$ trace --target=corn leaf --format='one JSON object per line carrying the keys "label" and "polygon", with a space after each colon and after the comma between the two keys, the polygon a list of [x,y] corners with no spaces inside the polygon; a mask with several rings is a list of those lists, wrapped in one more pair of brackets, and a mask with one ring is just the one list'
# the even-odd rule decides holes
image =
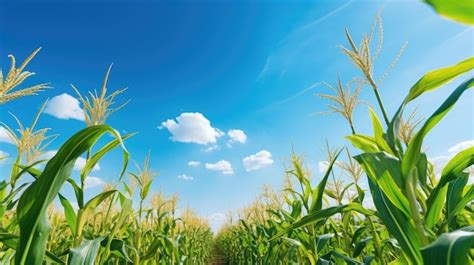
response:
{"label": "corn leaf", "polygon": [[474,85],[474,79],[473,77],[456,88],[453,92],[443,103],[430,117],[423,126],[416,134],[410,142],[407,149],[402,161],[402,172],[403,176],[407,176],[413,172],[411,172],[417,163],[420,156],[422,144],[424,138],[427,134],[452,108],[463,93]]}
{"label": "corn leaf", "polygon": [[415,264],[422,264],[422,259],[420,251],[421,243],[417,235],[415,228],[406,215],[391,203],[381,190],[377,184],[369,178],[368,180],[374,203],[378,214],[382,220],[390,234],[396,238],[398,243],[402,249],[404,254]]}
{"label": "corn leaf", "polygon": [[310,213],[306,215],[299,220],[284,228],[269,240],[274,240],[287,233],[298,228],[306,226],[328,218],[338,213],[350,211],[355,211],[367,215],[373,215],[374,213],[364,208],[360,204],[354,203],[350,203],[345,205],[329,207],[321,210]]}
{"label": "corn leaf", "polygon": [[471,165],[474,164],[474,147],[472,147],[460,152],[451,159],[443,169],[440,180],[437,185],[433,190],[427,200],[428,211],[425,218],[428,227],[433,227],[438,221],[440,217],[446,197],[448,187],[446,186],[449,182],[454,180],[459,177],[462,177],[463,173],[462,172]]}
{"label": "corn leaf", "polygon": [[435,89],[447,83],[458,76],[467,72],[474,69],[474,56],[455,65],[431,71],[426,74],[413,85],[409,92],[409,93],[400,106],[390,123],[387,130],[387,135],[389,144],[393,147],[396,145],[396,141],[400,122],[405,106],[411,101],[418,97],[424,93]]}
{"label": "corn leaf", "polygon": [[354,157],[359,163],[369,178],[376,183],[383,193],[392,203],[396,207],[405,214],[406,218],[410,216],[409,203],[407,198],[403,192],[404,182],[402,179],[399,160],[393,157],[392,157],[385,153],[380,152],[378,153],[364,153]]}
{"label": "corn leaf", "polygon": [[[49,204],[54,200],[65,181],[69,178],[77,158],[92,147],[105,133],[112,133],[115,137],[120,138],[120,134],[107,125],[98,125],[89,127],[77,133],[67,141],[47,164],[40,177],[34,181],[22,195],[19,200],[17,208],[17,216],[20,228],[20,235],[17,250],[16,258],[16,263],[21,265],[26,264],[30,265],[42,264],[46,247],[48,236],[51,228],[46,214],[46,210]],[[123,146],[124,154],[126,151]]]}
{"label": "corn leaf", "polygon": [[94,263],[103,239],[103,237],[99,237],[92,240],[83,240],[82,244],[75,248],[70,249],[68,260],[68,265],[93,265]]}
{"label": "corn leaf", "polygon": [[59,194],[60,201],[64,209],[64,213],[66,220],[67,223],[71,230],[72,235],[74,236],[76,235],[77,223],[77,217],[75,212],[74,209],[69,201],[63,195]]}
{"label": "corn leaf", "polygon": [[458,0],[454,1],[438,0],[425,0],[425,2],[433,7],[437,13],[444,17],[448,18],[461,23],[467,24],[474,25],[474,1],[470,0]]}
{"label": "corn leaf", "polygon": [[474,248],[474,226],[470,226],[453,232],[443,234],[435,241],[422,249],[423,259],[425,264],[460,265],[465,265],[472,264],[468,253],[470,249]]}
{"label": "corn leaf", "polygon": [[324,192],[328,178],[336,161],[342,150],[341,148],[341,150],[337,152],[337,153],[329,164],[328,168],[326,170],[325,174],[323,178],[315,189],[313,190],[312,195],[312,202],[310,210],[310,212],[317,211],[321,210],[322,206],[322,203]]}

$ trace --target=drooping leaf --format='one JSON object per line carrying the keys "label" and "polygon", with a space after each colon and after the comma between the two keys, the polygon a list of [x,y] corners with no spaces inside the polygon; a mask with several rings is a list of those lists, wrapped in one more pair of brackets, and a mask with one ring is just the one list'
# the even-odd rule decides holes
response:
{"label": "drooping leaf", "polygon": [[269,240],[274,240],[279,237],[295,229],[309,225],[328,218],[338,213],[350,211],[355,211],[361,213],[365,215],[373,215],[374,213],[364,208],[360,204],[354,203],[350,203],[345,205],[329,207],[321,210],[310,213],[303,217],[299,220],[284,228]]}
{"label": "drooping leaf", "polygon": [[474,226],[443,234],[435,241],[421,250],[425,264],[459,265],[466,265],[471,264],[472,261],[468,255],[470,249],[474,248]]}
{"label": "drooping leaf", "polygon": [[104,238],[103,237],[99,237],[90,241],[86,239],[82,241],[81,245],[75,248],[70,249],[68,260],[68,265],[94,265],[96,257],[101,246],[101,243]]}
{"label": "drooping leaf", "polygon": [[392,119],[388,127],[387,132],[387,136],[388,142],[391,146],[395,146],[397,141],[396,140],[398,136],[398,131],[401,118],[406,105],[411,101],[423,94],[429,91],[431,91],[447,83],[452,80],[458,76],[467,72],[474,69],[474,56],[455,65],[431,71],[426,74],[414,84],[411,88],[409,93],[402,103]]}

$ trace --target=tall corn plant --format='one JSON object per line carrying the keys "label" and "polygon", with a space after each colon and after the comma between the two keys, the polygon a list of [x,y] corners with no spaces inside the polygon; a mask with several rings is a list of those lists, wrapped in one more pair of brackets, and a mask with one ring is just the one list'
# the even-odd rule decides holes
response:
{"label": "tall corn plant", "polygon": [[18,243],[16,250],[15,260],[16,264],[42,264],[46,249],[46,245],[51,228],[46,213],[47,207],[54,199],[65,182],[69,179],[75,163],[78,157],[94,146],[97,142],[104,134],[109,133],[113,135],[121,144],[124,155],[124,160],[123,169],[124,171],[128,160],[128,154],[121,142],[121,135],[109,126],[105,125],[98,125],[86,128],[76,134],[63,144],[55,156],[47,163],[43,172],[38,177],[25,191],[20,197],[17,208],[17,215],[20,231]]}
{"label": "tall corn plant", "polygon": [[[474,85],[474,78],[469,79],[457,87],[441,105],[413,135],[409,141],[399,138],[403,112],[409,103],[425,93],[440,87],[462,74],[474,69],[474,58],[470,58],[455,65],[432,71],[423,76],[410,90],[392,119],[388,119],[382,100],[376,89],[377,84],[372,85],[376,94],[380,108],[386,122],[386,129],[372,109],[369,109],[373,127],[373,136],[354,134],[346,138],[363,153],[354,157],[360,164],[368,177],[370,188],[378,214],[392,236],[396,238],[405,256],[399,259],[414,264],[468,264],[473,261],[469,250],[474,247],[472,208],[467,205],[474,200],[474,185],[467,185],[468,174],[464,171],[474,163],[474,148],[469,148],[455,155],[444,168],[438,181],[433,175],[432,166],[422,148],[423,142],[430,130],[434,128],[453,107],[462,94]],[[354,47],[351,35],[347,35],[353,51],[345,50],[352,61],[357,60],[358,49]],[[367,71],[363,65],[355,64],[363,72]],[[366,77],[370,84],[370,76],[366,72]]]}
{"label": "tall corn plant", "polygon": [[[422,78],[413,86],[385,131],[380,121],[374,111],[370,110],[374,132],[373,136],[356,134],[347,137],[355,147],[364,152],[354,157],[360,163],[368,177],[370,187],[374,202],[379,214],[387,228],[398,241],[405,253],[406,259],[416,264],[422,263],[423,259],[422,253],[428,253],[435,245],[429,245],[443,232],[451,231],[449,224],[456,220],[456,216],[469,214],[469,210],[464,210],[466,204],[474,199],[473,186],[459,180],[467,179],[467,174],[463,172],[474,163],[474,148],[470,148],[459,153],[446,165],[437,183],[430,183],[428,179],[433,179],[429,170],[430,165],[425,154],[421,149],[424,138],[428,133],[449,111],[465,91],[474,85],[474,79],[470,79],[459,86],[427,120],[410,141],[407,146],[403,146],[398,136],[399,124],[405,106],[414,99],[429,91],[437,88],[451,80],[457,76],[474,68],[474,57],[456,65],[430,72]],[[454,256],[452,251],[450,257],[445,257],[444,261],[456,260],[457,265],[467,261],[467,254]],[[448,192],[461,195],[448,197]],[[429,260],[430,255],[425,255],[425,261]]]}

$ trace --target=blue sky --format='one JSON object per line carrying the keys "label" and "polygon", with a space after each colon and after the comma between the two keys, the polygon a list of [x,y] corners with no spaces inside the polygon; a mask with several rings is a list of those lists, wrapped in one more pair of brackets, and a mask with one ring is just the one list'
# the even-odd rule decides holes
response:
{"label": "blue sky", "polygon": [[[324,160],[324,143],[327,138],[335,146],[347,145],[343,138],[350,131],[343,119],[336,115],[311,115],[326,110],[325,101],[313,95],[330,91],[318,82],[334,82],[339,75],[345,82],[359,74],[340,51],[338,45],[345,44],[344,28],[349,27],[357,41],[362,33],[369,30],[374,17],[383,6],[384,45],[381,56],[375,66],[375,75],[380,76],[405,42],[409,44],[401,59],[382,85],[381,92],[390,113],[394,111],[412,84],[426,71],[456,63],[474,54],[473,30],[437,16],[428,6],[418,1],[318,1],[312,2],[268,1],[257,3],[248,1],[172,3],[153,1],[107,3],[74,1],[69,3],[8,1],[3,3],[0,12],[0,60],[3,70],[9,67],[8,54],[14,54],[19,62],[37,47],[44,47],[29,66],[37,75],[24,84],[48,82],[54,87],[34,97],[29,97],[0,106],[0,120],[14,127],[14,121],[7,113],[12,112],[27,124],[45,100],[66,93],[72,96],[71,82],[82,92],[99,88],[108,65],[114,63],[108,86],[110,90],[128,87],[127,91],[116,99],[118,103],[131,99],[128,105],[109,119],[108,123],[122,132],[140,132],[125,144],[135,160],[140,163],[150,149],[152,169],[160,174],[154,181],[153,190],[163,190],[166,194],[179,193],[181,207],[190,206],[204,216],[222,214],[250,203],[265,183],[279,187],[283,180],[284,164],[290,156],[292,148],[307,159],[308,165],[318,174],[318,161]],[[473,141],[473,115],[473,93],[468,92],[449,115],[428,137],[426,149],[430,157],[450,156],[448,150],[460,142]],[[61,136],[49,148],[54,150],[73,133],[86,125],[77,119],[61,119],[45,113],[39,121],[39,126],[48,127]],[[461,79],[416,101],[421,115],[427,117]],[[108,183],[117,177],[120,152],[115,152],[104,159],[93,175]],[[174,138],[163,122],[176,119],[183,113],[194,113],[190,119],[198,118],[196,131],[186,130],[186,124],[178,129],[179,136]],[[370,132],[366,105],[356,109],[354,120],[358,131]],[[254,170],[247,171],[242,160],[263,150],[263,159],[253,163],[264,162]],[[223,160],[231,164],[233,174],[210,170],[205,166]],[[228,130],[242,130],[246,136],[245,144],[234,140],[229,148]],[[370,89],[364,89],[360,97],[366,102],[375,103]],[[14,155],[14,146],[0,141],[0,150]],[[3,176],[8,175],[8,165],[4,162],[0,167]],[[202,164],[196,168],[188,166],[188,161],[197,161]],[[177,177],[184,174],[194,180],[184,180]],[[101,187],[90,188],[90,194],[96,193]],[[204,151],[212,146],[219,146],[219,150]],[[179,142],[186,138],[192,143]]]}

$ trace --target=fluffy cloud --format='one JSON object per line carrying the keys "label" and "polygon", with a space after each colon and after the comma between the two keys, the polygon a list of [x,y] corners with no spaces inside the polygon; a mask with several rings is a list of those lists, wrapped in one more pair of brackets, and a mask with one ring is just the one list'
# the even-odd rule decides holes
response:
{"label": "fluffy cloud", "polygon": [[102,186],[104,183],[100,178],[91,176],[87,176],[85,180],[84,185],[86,189],[92,188],[100,186]]}
{"label": "fluffy cloud", "polygon": [[189,161],[187,165],[191,167],[197,167],[201,165],[201,162],[195,161]]}
{"label": "fluffy cloud", "polygon": [[220,150],[220,146],[218,145],[213,145],[205,149],[202,150],[205,152],[210,152]]}
{"label": "fluffy cloud", "polygon": [[274,162],[272,159],[271,154],[269,151],[265,150],[261,150],[255,154],[247,157],[243,158],[243,163],[246,171],[250,171],[257,170],[266,166],[270,165]]}
{"label": "fluffy cloud", "polygon": [[210,121],[200,113],[196,112],[197,113],[183,113],[176,117],[176,121],[172,119],[169,119],[161,124],[160,129],[165,128],[172,134],[171,139],[174,141],[188,143],[206,144],[215,143],[219,137],[223,136],[223,133],[218,129],[212,127]]}
{"label": "fluffy cloud", "polygon": [[224,214],[220,213],[214,213],[210,215],[207,218],[213,232],[217,233],[221,226],[225,223],[226,217]]}
{"label": "fluffy cloud", "polygon": [[84,121],[84,112],[80,106],[80,104],[78,100],[72,96],[66,93],[61,94],[61,95],[53,97],[48,103],[44,111],[44,112],[53,116],[60,119],[74,119]]}
{"label": "fluffy cloud", "polygon": [[474,146],[474,140],[470,140],[468,141],[464,141],[457,144],[448,150],[448,152],[453,153],[457,153],[466,149]]}
{"label": "fluffy cloud", "polygon": [[[81,170],[85,167],[86,163],[86,159],[81,157],[79,157],[76,161],[75,165],[74,166],[74,170],[80,171]],[[100,170],[100,166],[98,162],[93,168],[92,171],[96,171]]]}
{"label": "fluffy cloud", "polygon": [[247,139],[247,136],[244,131],[236,129],[232,129],[228,131],[227,134],[229,136],[231,144],[232,142],[236,142],[245,143]]}
{"label": "fluffy cloud", "polygon": [[177,177],[180,179],[189,181],[195,179],[191,176],[189,176],[185,174],[182,174]]}
{"label": "fluffy cloud", "polygon": [[0,142],[6,143],[13,144],[13,140],[11,138],[9,133],[6,128],[5,128],[2,126],[0,126]]}
{"label": "fluffy cloud", "polygon": [[207,169],[215,171],[219,171],[226,175],[230,175],[234,174],[234,172],[231,165],[228,161],[224,160],[221,160],[215,163],[206,163],[205,166]]}
{"label": "fluffy cloud", "polygon": [[[84,167],[86,163],[86,159],[82,157],[79,157],[76,161],[73,169],[77,171],[81,171]],[[42,155],[42,159],[51,159],[57,152],[57,150],[53,150],[47,152]],[[96,171],[100,170],[100,166],[98,162],[91,171]]]}

